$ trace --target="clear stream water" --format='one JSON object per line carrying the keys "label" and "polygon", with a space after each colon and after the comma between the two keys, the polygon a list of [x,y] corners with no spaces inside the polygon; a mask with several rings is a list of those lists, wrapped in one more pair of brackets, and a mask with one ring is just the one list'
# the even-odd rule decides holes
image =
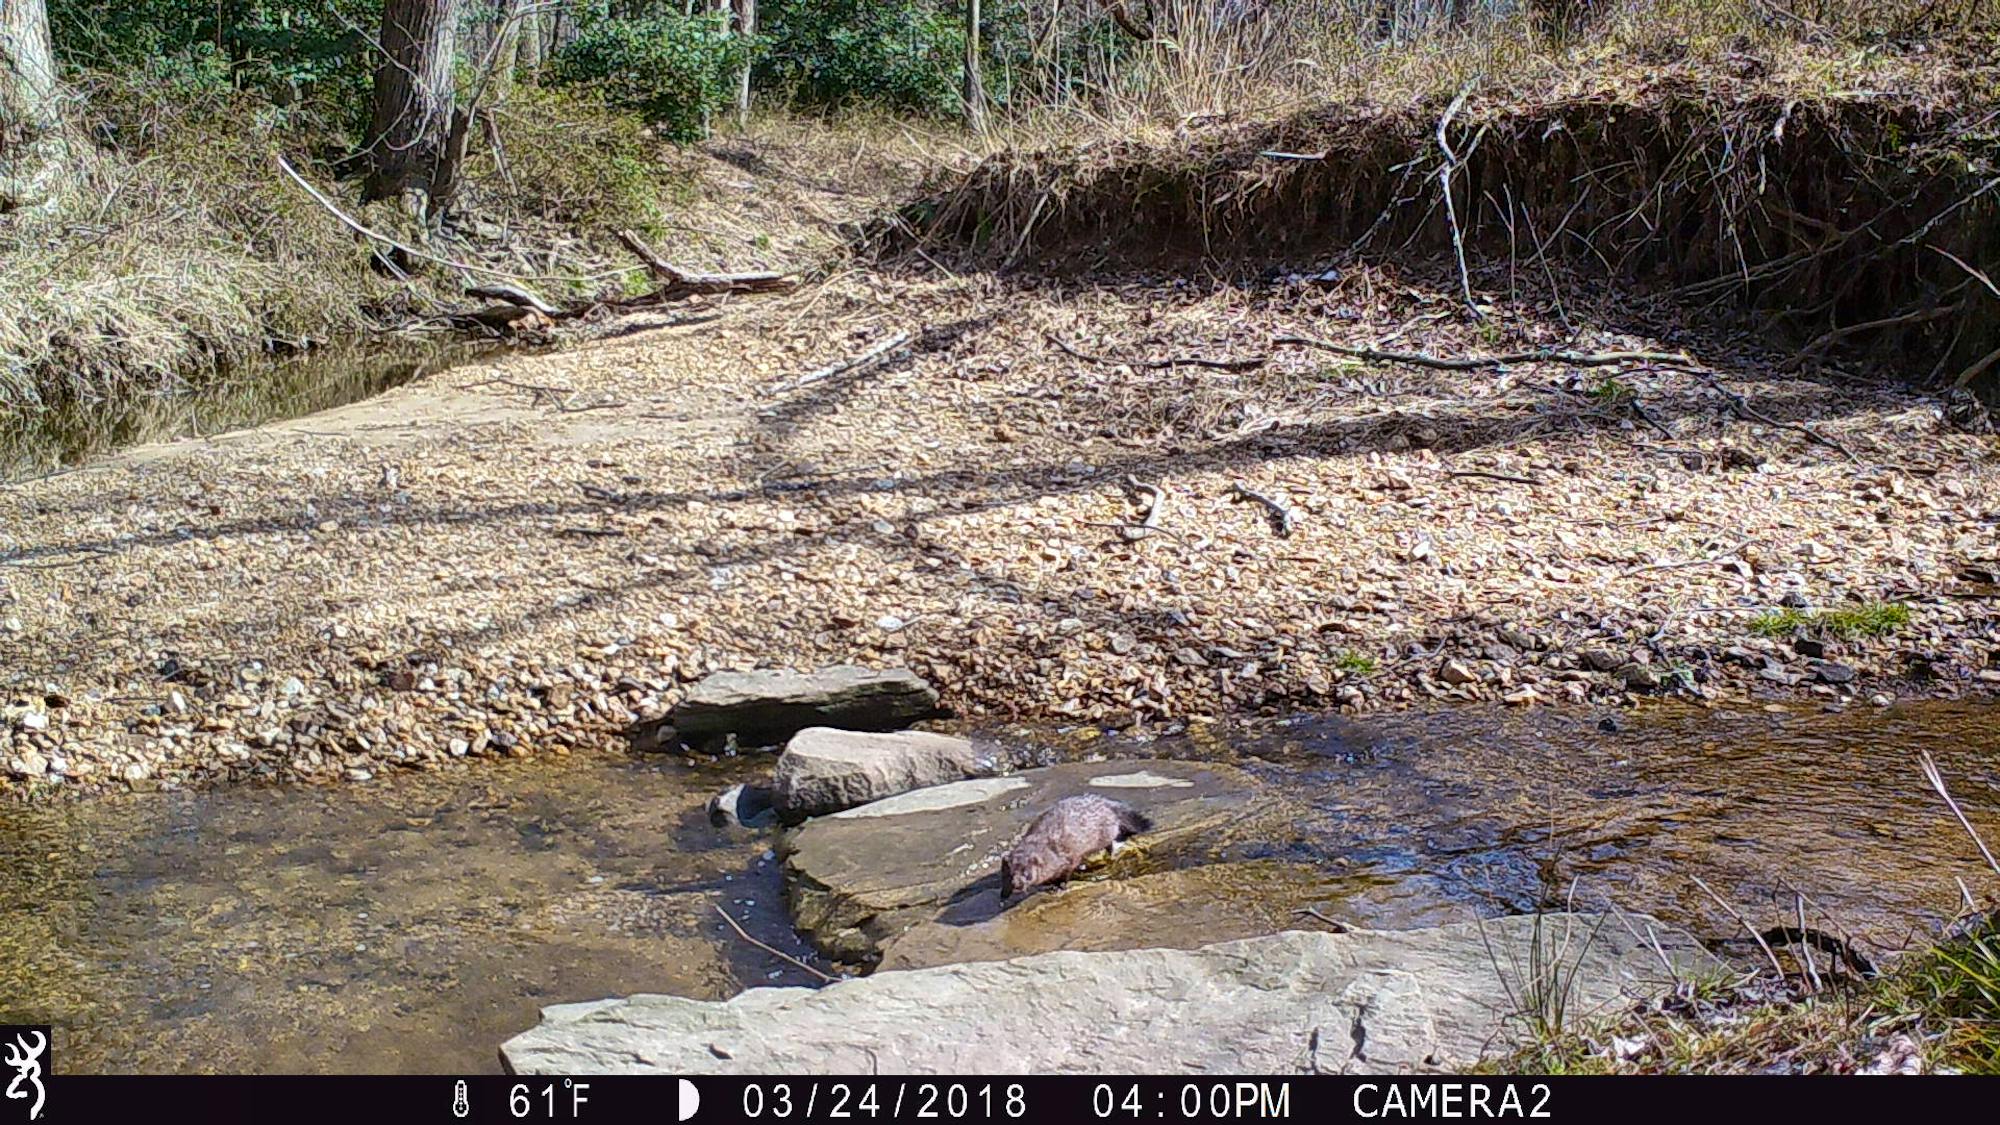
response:
{"label": "clear stream water", "polygon": [[[754,757],[695,768],[677,760],[576,757],[502,764],[340,788],[235,788],[0,808],[0,1022],[54,1022],[64,1069],[120,1071],[494,1071],[498,1043],[534,1023],[539,1005],[651,990],[718,999],[750,986],[812,982],[726,930],[713,911],[723,905],[760,939],[805,957],[783,911],[771,836],[709,826],[702,804],[717,789],[769,766]],[[1298,802],[1297,832],[1281,840],[1233,842],[1234,858],[1275,857],[1325,868],[1329,911],[1392,929],[1528,909],[1553,894],[1657,914],[1731,950],[1737,926],[1692,884],[1697,875],[1762,926],[1790,921],[1804,893],[1813,925],[1842,929],[1878,950],[1898,948],[1951,917],[1960,895],[1954,878],[1990,893],[1997,881],[1917,771],[1915,753],[1928,747],[1975,824],[2000,844],[2000,709],[1928,702],[1879,711],[1713,711],[1665,706],[1616,716],[1619,732],[1598,730],[1599,714],[1469,709],[1210,730],[1157,740],[994,734],[1025,754],[1201,757],[1238,762]]]}

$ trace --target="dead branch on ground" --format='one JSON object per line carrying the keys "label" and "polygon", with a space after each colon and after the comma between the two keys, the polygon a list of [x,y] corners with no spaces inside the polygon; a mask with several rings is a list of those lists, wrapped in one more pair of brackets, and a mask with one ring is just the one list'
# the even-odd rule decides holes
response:
{"label": "dead branch on ground", "polygon": [[859,355],[824,366],[770,392],[774,394],[787,394],[813,384],[838,375],[851,373],[871,367],[881,362],[910,342],[913,337],[910,332],[899,332],[875,345]]}
{"label": "dead branch on ground", "polygon": [[1398,363],[1441,370],[1464,371],[1496,368],[1523,363],[1552,363],[1581,367],[1607,366],[1630,363],[1659,363],[1691,368],[1694,360],[1681,353],[1635,351],[1588,353],[1549,349],[1513,352],[1494,356],[1458,358],[1440,357],[1424,353],[1392,351],[1343,345],[1304,336],[1288,335],[1274,338],[1273,346],[1302,346],[1376,363]]}
{"label": "dead branch on ground", "polygon": [[663,260],[633,232],[621,229],[617,234],[618,239],[641,260],[653,277],[662,283],[660,288],[638,300],[648,303],[666,303],[697,295],[720,295],[783,292],[796,288],[797,279],[787,274],[765,271],[724,274],[710,274],[684,270]]}
{"label": "dead branch on ground", "polygon": [[1803,423],[1786,421],[1774,418],[1750,405],[1746,397],[1722,386],[1715,376],[1704,373],[1704,379],[1708,386],[1726,399],[1737,414],[1742,418],[1778,428],[1793,430],[1816,442],[1837,450],[1849,460],[1858,464],[1862,460],[1852,449],[1837,440],[1824,435]]}
{"label": "dead branch on ground", "polygon": [[1237,359],[1214,359],[1196,356],[1179,356],[1156,360],[1123,360],[1082,351],[1051,332],[1045,334],[1048,341],[1065,354],[1084,362],[1103,365],[1124,365],[1145,370],[1162,370],[1180,367],[1198,367],[1235,372],[1255,370],[1268,363],[1269,357],[1260,356]]}
{"label": "dead branch on ground", "polygon": [[1277,499],[1260,492],[1253,490],[1241,482],[1233,482],[1231,488],[1232,493],[1236,498],[1251,500],[1263,506],[1272,516],[1277,534],[1281,537],[1290,537],[1296,522],[1295,510]]}

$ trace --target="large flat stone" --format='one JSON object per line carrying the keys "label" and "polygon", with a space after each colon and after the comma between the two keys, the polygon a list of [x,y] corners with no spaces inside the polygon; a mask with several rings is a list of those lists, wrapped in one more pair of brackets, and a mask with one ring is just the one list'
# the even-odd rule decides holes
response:
{"label": "large flat stone", "polygon": [[[1672,986],[1660,952],[1683,974],[1717,965],[1692,939],[1639,915],[1614,919],[1557,914],[1398,932],[1286,933],[1184,950],[1050,953],[1004,961],[951,965],[851,979],[818,990],[757,988],[720,1003],[651,995],[546,1008],[541,1024],[502,1045],[502,1061],[516,1074],[623,1073],[1395,1073],[1462,1066],[1511,1045],[1522,1027],[1515,998],[1529,992],[1522,974],[1533,972],[1536,929],[1542,927],[1541,949],[1563,948],[1569,1012],[1582,1017],[1628,997],[1656,996]],[[1659,954],[1643,935],[1657,934]]]}
{"label": "large flat stone", "polygon": [[808,727],[822,726],[856,730],[891,730],[937,713],[938,696],[932,687],[908,668],[876,669],[839,665],[806,672],[787,670],[728,671],[713,673],[692,686],[679,706],[664,720],[635,726],[632,739],[643,748],[664,746],[663,728],[671,728],[678,739],[699,742],[734,734],[744,744],[773,745]]}
{"label": "large flat stone", "polygon": [[970,740],[925,732],[861,732],[815,727],[798,732],[789,742],[774,770],[773,802],[781,819],[790,824],[917,789],[944,784],[996,771],[996,756],[978,754]]}
{"label": "large flat stone", "polygon": [[920,922],[942,919],[959,925],[979,921],[1000,913],[998,861],[1034,817],[1062,797],[1090,791],[1111,795],[1148,813],[1156,828],[1134,839],[1132,848],[1102,873],[1121,876],[1198,861],[1228,842],[1232,829],[1260,817],[1265,823],[1254,839],[1266,843],[1283,831],[1277,795],[1237,768],[1213,763],[1149,760],[1069,764],[921,789],[810,821],[789,832],[782,847],[787,898],[796,926],[826,955],[855,963],[875,960],[883,941]]}
{"label": "large flat stone", "polygon": [[1294,913],[1305,908],[1339,912],[1330,902],[1345,892],[1340,882],[1307,865],[1269,861],[1210,864],[1144,874],[1128,879],[1085,882],[1028,898],[989,917],[961,923],[939,920],[921,922],[883,942],[878,971],[922,968],[955,963],[1002,960],[1059,950],[1104,951],[1150,948],[1187,948],[1317,926]]}

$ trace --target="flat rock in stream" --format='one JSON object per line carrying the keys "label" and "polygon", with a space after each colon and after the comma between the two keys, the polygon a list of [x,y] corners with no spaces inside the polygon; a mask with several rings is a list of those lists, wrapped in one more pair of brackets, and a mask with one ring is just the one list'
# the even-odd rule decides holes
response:
{"label": "flat rock in stream", "polygon": [[1336,880],[1307,865],[1262,860],[1208,864],[1146,874],[1127,879],[1083,882],[1031,896],[988,918],[960,924],[939,920],[922,922],[883,943],[879,970],[917,969],[956,963],[999,960],[1060,950],[1097,951],[1155,948],[1186,948],[1324,925],[1299,912],[1309,907],[1355,929],[1359,923],[1341,917]]}
{"label": "flat rock in stream", "polygon": [[683,700],[666,718],[636,724],[630,734],[635,745],[643,749],[665,748],[672,738],[692,742],[710,741],[732,734],[747,745],[773,745],[808,727],[823,726],[855,730],[892,730],[937,713],[938,694],[927,682],[907,668],[875,669],[840,664],[806,672],[783,669],[715,672],[691,686]]}
{"label": "flat rock in stream", "polygon": [[861,732],[813,726],[794,735],[776,764],[771,797],[779,817],[788,824],[846,809],[915,789],[939,785],[995,772],[999,766],[994,755],[980,755],[968,739],[917,731]]}
{"label": "flat rock in stream", "polygon": [[1459,1067],[1508,1048],[1522,1028],[1514,998],[1527,990],[1520,973],[1535,963],[1532,948],[1563,948],[1570,1011],[1598,1011],[1625,997],[1653,997],[1673,987],[1662,954],[1682,977],[1718,965],[1694,940],[1645,917],[1555,914],[1513,917],[1413,931],[1291,932],[1183,950],[1063,951],[1008,960],[879,973],[818,988],[754,988],[724,1002],[649,995],[544,1008],[540,1025],[504,1043],[501,1060],[512,1074],[635,1073],[937,1074],[970,1073],[1391,1073]]}
{"label": "flat rock in stream", "polygon": [[1164,760],[1141,760],[1069,764],[915,790],[810,821],[787,833],[783,847],[785,890],[796,927],[822,952],[841,961],[874,961],[883,942],[917,923],[936,920],[960,926],[994,917],[1000,911],[998,861],[1033,818],[1062,797],[1089,792],[1115,797],[1149,814],[1156,828],[1134,838],[1122,856],[1078,879],[1129,876],[1215,857],[1233,838],[1263,844],[1292,831],[1278,796],[1241,770],[1222,764]]}

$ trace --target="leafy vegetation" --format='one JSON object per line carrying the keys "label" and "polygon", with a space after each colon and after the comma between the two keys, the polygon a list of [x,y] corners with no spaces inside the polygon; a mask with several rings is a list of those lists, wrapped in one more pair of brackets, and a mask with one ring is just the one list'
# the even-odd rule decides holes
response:
{"label": "leafy vegetation", "polygon": [[1847,639],[1857,639],[1884,636],[1906,627],[1912,619],[1911,609],[1900,603],[1870,602],[1857,606],[1826,610],[1775,609],[1761,614],[1751,620],[1749,628],[1758,635],[1773,638],[1786,637],[1808,632],[1820,633]]}
{"label": "leafy vegetation", "polygon": [[743,39],[730,33],[725,16],[704,12],[689,16],[669,12],[638,19],[604,19],[590,24],[557,54],[551,77],[560,84],[585,87],[599,93],[608,105],[638,113],[671,140],[690,143],[708,135],[711,119],[729,105],[734,91],[733,81],[750,51]]}
{"label": "leafy vegetation", "polygon": [[756,67],[759,81],[801,102],[830,106],[869,103],[893,109],[939,116],[957,111],[960,98],[958,78],[965,41],[962,20],[945,6],[924,0],[778,0],[761,6],[763,44]]}

